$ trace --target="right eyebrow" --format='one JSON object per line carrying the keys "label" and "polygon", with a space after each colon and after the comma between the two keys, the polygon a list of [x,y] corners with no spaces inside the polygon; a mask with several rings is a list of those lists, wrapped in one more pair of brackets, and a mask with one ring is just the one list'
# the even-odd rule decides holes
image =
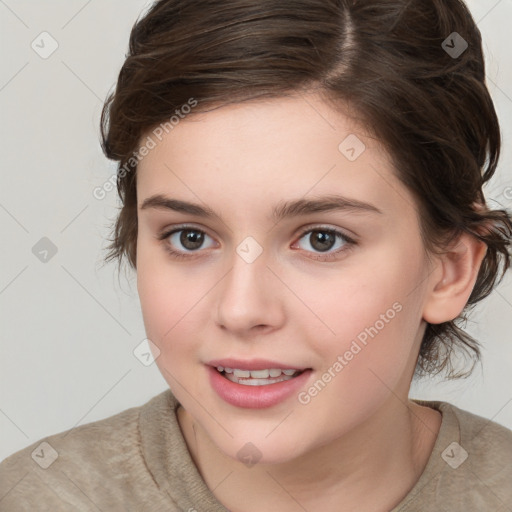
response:
{"label": "right eyebrow", "polygon": [[144,200],[140,208],[141,210],[148,209],[166,209],[178,212],[191,214],[192,215],[207,218],[215,218],[220,219],[220,216],[210,209],[197,204],[170,198],[164,196],[160,194],[156,194]]}

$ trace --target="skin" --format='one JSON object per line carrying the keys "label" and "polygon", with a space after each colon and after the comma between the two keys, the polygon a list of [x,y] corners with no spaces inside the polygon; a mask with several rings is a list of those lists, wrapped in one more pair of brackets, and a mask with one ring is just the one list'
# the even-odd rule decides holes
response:
{"label": "skin", "polygon": [[[234,105],[186,117],[139,164],[137,180],[138,205],[137,284],[147,336],[161,352],[155,361],[181,406],[177,416],[190,453],[207,485],[229,510],[249,512],[259,510],[389,511],[408,493],[425,468],[441,424],[440,412],[414,404],[408,394],[426,321],[438,323],[455,318],[467,303],[486,249],[484,244],[464,234],[444,255],[427,259],[421,239],[415,202],[406,188],[399,182],[384,148],[348,117],[333,110],[314,93]],[[271,359],[313,369],[306,390],[349,348],[352,341],[398,301],[403,309],[305,406],[295,396],[267,409],[244,409],[225,403],[210,386],[205,363],[222,357]],[[273,206],[282,201],[336,193],[372,204],[383,213],[323,212],[283,219],[276,224],[268,217]],[[301,237],[301,228],[327,226],[356,238],[358,244],[323,262],[310,233]],[[139,209],[145,199],[156,194],[206,205],[218,213],[222,221],[161,209]],[[158,234],[184,222],[206,233],[203,246],[195,252],[180,244],[179,234],[161,241]],[[349,134],[356,134],[367,148],[355,161],[349,161],[337,148]],[[253,263],[248,263],[235,252],[238,245],[251,235],[264,250]],[[237,459],[237,452],[249,441],[262,453],[259,462],[250,468]],[[189,258],[176,260],[164,250],[165,243]],[[327,253],[335,253],[345,242],[339,239]]]}

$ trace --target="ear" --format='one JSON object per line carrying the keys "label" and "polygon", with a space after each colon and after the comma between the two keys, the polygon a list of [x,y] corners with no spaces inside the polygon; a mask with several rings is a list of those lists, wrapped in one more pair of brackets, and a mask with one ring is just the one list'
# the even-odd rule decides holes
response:
{"label": "ear", "polygon": [[430,283],[423,311],[423,319],[432,324],[438,324],[452,320],[459,316],[467,303],[475,284],[481,264],[487,251],[487,244],[464,232],[443,254],[436,256],[437,260],[435,269],[430,276]]}

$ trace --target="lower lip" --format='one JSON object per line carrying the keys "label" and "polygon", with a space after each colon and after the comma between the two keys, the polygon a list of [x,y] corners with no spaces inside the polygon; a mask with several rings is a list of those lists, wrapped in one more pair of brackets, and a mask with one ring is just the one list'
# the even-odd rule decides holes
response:
{"label": "lower lip", "polygon": [[306,370],[298,376],[288,380],[272,384],[257,386],[252,386],[235,383],[229,380],[213,367],[208,366],[209,376],[211,385],[218,395],[226,402],[237,407],[259,409],[270,407],[284,401],[301,388],[305,383],[311,374],[311,370]]}

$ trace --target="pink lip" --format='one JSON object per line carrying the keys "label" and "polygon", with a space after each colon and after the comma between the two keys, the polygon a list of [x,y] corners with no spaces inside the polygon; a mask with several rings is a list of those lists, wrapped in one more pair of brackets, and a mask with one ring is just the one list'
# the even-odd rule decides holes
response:
{"label": "pink lip", "polygon": [[[221,364],[229,362],[230,360],[214,361],[215,366],[207,366],[211,386],[221,399],[230,404],[237,407],[259,409],[270,407],[284,401],[292,395],[297,393],[301,387],[303,387],[313,370],[308,369],[296,377],[288,380],[272,384],[260,386],[250,386],[232,382],[222,375],[215,367],[216,366],[232,367],[227,364]],[[269,365],[267,360],[264,365],[260,364],[259,367],[246,365],[241,367],[239,361],[233,368],[258,370],[256,369],[277,368],[286,369],[291,367],[273,363]]]}
{"label": "pink lip", "polygon": [[256,359],[245,361],[229,358],[223,359],[213,360],[205,364],[214,367],[220,366],[230,368],[244,370],[253,370],[276,369],[288,369],[303,370],[305,367],[296,366],[285,363],[261,359]]}

